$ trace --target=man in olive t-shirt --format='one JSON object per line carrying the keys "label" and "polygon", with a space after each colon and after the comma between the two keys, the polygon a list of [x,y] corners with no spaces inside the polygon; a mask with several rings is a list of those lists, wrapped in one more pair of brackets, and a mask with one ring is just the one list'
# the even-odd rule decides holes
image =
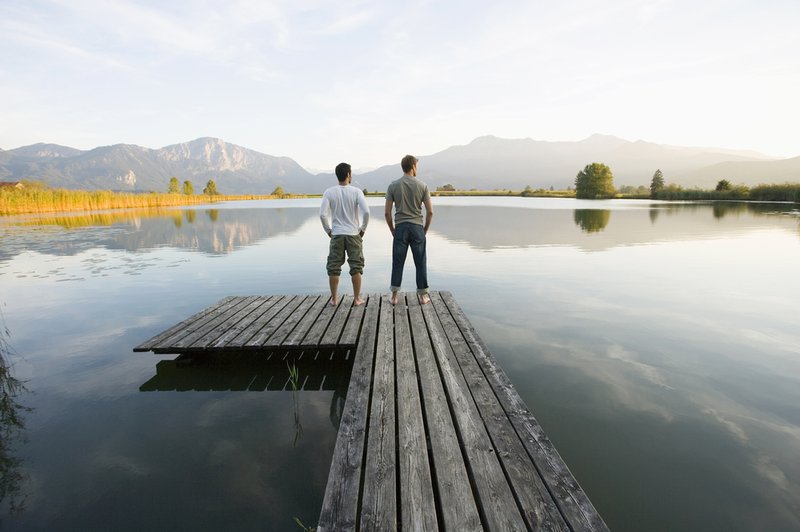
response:
{"label": "man in olive t-shirt", "polygon": [[[426,255],[426,234],[431,224],[433,213],[429,190],[426,184],[416,178],[418,158],[407,154],[401,161],[404,176],[390,184],[386,192],[385,217],[393,238],[391,286],[391,303],[396,305],[402,280],[403,270],[409,248],[410,246],[416,270],[417,293],[421,304],[427,304],[430,300],[427,276]],[[426,215],[423,219],[422,208],[424,204]],[[391,214],[394,206],[394,218]]]}

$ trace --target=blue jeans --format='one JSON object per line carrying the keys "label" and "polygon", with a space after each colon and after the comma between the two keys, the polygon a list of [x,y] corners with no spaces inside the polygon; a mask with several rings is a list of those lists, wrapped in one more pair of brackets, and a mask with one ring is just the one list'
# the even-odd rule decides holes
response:
{"label": "blue jeans", "polygon": [[407,253],[410,245],[416,270],[417,293],[428,293],[428,287],[426,257],[426,237],[423,226],[412,223],[405,222],[398,224],[395,228],[393,243],[391,285],[391,291],[399,291],[401,286],[404,266],[407,257]]}

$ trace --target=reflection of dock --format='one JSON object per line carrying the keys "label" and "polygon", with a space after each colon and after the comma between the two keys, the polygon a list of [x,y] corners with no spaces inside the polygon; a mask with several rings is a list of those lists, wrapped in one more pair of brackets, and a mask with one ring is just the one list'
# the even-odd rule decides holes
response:
{"label": "reflection of dock", "polygon": [[[159,361],[156,366],[156,375],[140,387],[140,391],[338,391],[346,392],[353,360],[351,352],[324,351],[294,352],[280,351],[265,353],[243,353],[224,355],[209,355],[187,363],[182,358]],[[297,371],[298,381],[292,380],[289,368]]]}
{"label": "reflection of dock", "polygon": [[[405,296],[399,305],[391,306],[387,296],[370,295],[365,306],[352,310],[348,302],[334,309],[316,299],[303,308],[301,302],[279,323],[264,319],[256,331],[254,324],[272,310],[259,311],[258,300],[274,298],[229,298],[136,348],[161,352],[190,352],[256,349],[254,338],[268,342],[275,334],[283,347],[316,350],[339,316],[348,313],[337,339],[340,350],[355,345],[346,397],[318,527],[319,531],[342,530],[607,530],[606,525],[450,293],[433,291],[430,305],[420,305],[413,293]],[[348,328],[355,331],[352,345],[341,343]],[[230,339],[249,335],[249,339],[227,346]]]}

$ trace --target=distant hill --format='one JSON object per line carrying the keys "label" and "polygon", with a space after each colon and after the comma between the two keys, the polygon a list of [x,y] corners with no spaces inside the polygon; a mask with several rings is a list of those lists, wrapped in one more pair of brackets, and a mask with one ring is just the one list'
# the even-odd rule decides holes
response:
{"label": "distant hill", "polygon": [[106,189],[122,191],[166,191],[171,176],[175,176],[181,181],[190,180],[199,193],[210,178],[214,180],[219,192],[229,194],[268,194],[278,185],[291,192],[314,192],[321,188],[318,178],[305,170],[291,158],[267,155],[213,138],[200,138],[190,142],[152,149],[126,144],[101,147],[86,151],[50,144],[38,144],[0,152],[0,180],[31,179],[45,181],[49,186],[77,189]]}
{"label": "distant hill", "polygon": [[[631,142],[617,137],[597,134],[578,142],[552,142],[527,139],[503,139],[491,136],[477,138],[468,145],[454,146],[438,153],[420,157],[419,176],[433,188],[449,183],[460,189],[524,188],[529,185],[535,188],[550,188],[562,189],[574,185],[575,175],[587,164],[594,162],[606,163],[612,169],[615,185],[649,185],[655,169],[661,169],[667,182],[677,182],[678,177],[723,162],[760,162],[770,158],[760,154],[719,149],[666,146],[642,141]],[[383,190],[390,181],[402,175],[399,164],[401,153],[397,163],[353,177],[359,186],[374,190]]]}
{"label": "distant hill", "polygon": [[[800,182],[800,158],[778,160],[750,151],[670,146],[641,141],[633,142],[613,136],[596,134],[580,141],[551,142],[528,139],[504,139],[492,136],[479,137],[467,145],[453,146],[435,154],[420,156],[420,176],[432,189],[449,183],[460,189],[521,189],[525,187],[562,189],[574,185],[575,175],[588,163],[601,162],[611,166],[616,186],[649,184],[656,169],[662,169],[666,182],[688,187],[712,188],[721,179],[750,186],[762,183]],[[291,158],[271,156],[214,138],[200,138],[190,142],[152,149],[126,144],[100,147],[87,151],[51,144],[36,144],[10,150],[0,150],[0,180],[15,181],[26,179],[41,180],[53,187],[131,191],[165,191],[171,176],[191,181],[199,193],[209,179],[213,179],[222,194],[268,194],[278,186],[295,193],[320,193],[336,182],[333,174],[311,174]],[[384,191],[391,181],[402,175],[399,160],[404,154],[398,153],[397,162],[366,172],[355,171],[353,185],[372,191]]]}
{"label": "distant hill", "polygon": [[755,161],[723,162],[686,173],[676,177],[673,182],[686,186],[694,186],[705,189],[712,188],[722,179],[726,179],[732,184],[744,184],[751,186],[762,184],[800,183],[800,156],[788,159],[765,161]]}

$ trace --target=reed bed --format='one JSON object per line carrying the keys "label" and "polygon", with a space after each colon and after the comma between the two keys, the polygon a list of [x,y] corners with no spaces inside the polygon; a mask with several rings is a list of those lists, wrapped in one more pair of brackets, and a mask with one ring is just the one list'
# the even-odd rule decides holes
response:
{"label": "reed bed", "polygon": [[264,199],[276,199],[282,197],[303,197],[295,195],[194,195],[159,193],[124,193],[100,190],[96,191],[25,188],[23,189],[0,189],[0,215],[29,214],[56,212],[97,211],[134,208],[157,208],[214,203],[224,201],[230,201]]}
{"label": "reed bed", "polygon": [[800,184],[785,183],[787,184],[764,184],[756,186],[751,189],[743,185],[735,186],[727,190],[683,189],[675,186],[669,187],[657,193],[654,199],[665,200],[699,200],[722,201],[728,200],[743,201],[772,201],[800,203]]}

